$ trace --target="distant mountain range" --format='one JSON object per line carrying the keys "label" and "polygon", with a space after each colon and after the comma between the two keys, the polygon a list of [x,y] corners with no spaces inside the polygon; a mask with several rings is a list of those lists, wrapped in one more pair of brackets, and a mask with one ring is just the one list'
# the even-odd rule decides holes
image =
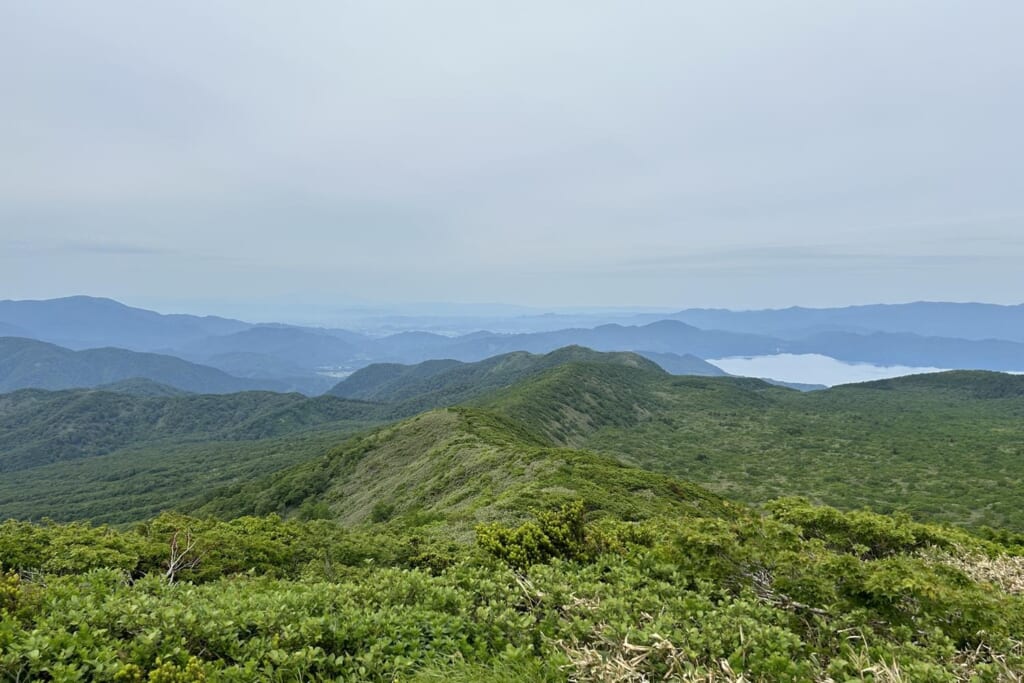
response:
{"label": "distant mountain range", "polygon": [[976,340],[999,339],[1024,342],[1024,304],[1010,306],[976,303],[916,302],[905,304],[881,304],[819,309],[796,307],[769,310],[735,311],[720,309],[689,309],[664,317],[679,320],[698,327],[773,336],[788,339],[797,339],[825,332],[869,333],[882,332]]}
{"label": "distant mountain range", "polygon": [[3,336],[23,336],[50,342],[73,349],[95,348],[108,346],[143,351],[152,351],[181,345],[207,337],[227,334],[248,329],[252,324],[223,318],[173,314],[165,315],[151,311],[126,306],[114,300],[82,296],[36,301],[0,301],[0,325],[11,326],[15,329],[0,329]]}
{"label": "distant mountain range", "polygon": [[39,388],[52,390],[115,384],[128,380],[144,379],[188,392],[214,394],[254,390],[287,391],[289,386],[285,383],[271,380],[257,380],[234,377],[217,369],[195,364],[172,356],[137,352],[114,348],[103,348],[75,351],[44,342],[29,339],[2,337],[0,341],[0,393],[25,388]]}
{"label": "distant mountain range", "polygon": [[779,309],[737,310],[694,308],[679,310],[664,309],[659,311],[597,310],[582,310],[570,312],[545,312],[534,309],[501,310],[485,307],[472,310],[458,307],[445,311],[434,309],[432,314],[404,312],[367,311],[361,316],[350,310],[345,314],[346,326],[378,336],[403,331],[429,331],[452,335],[464,334],[482,329],[511,334],[560,330],[574,328],[592,328],[605,324],[639,326],[665,319],[679,320],[703,329],[715,329],[794,339],[821,332],[838,331],[860,333],[876,331],[971,339],[997,338],[1024,342],[1024,305],[1002,305],[978,303],[916,302],[901,304],[876,304],[829,308],[792,307]]}
{"label": "distant mountain range", "polygon": [[857,334],[842,332],[827,332],[784,343],[781,347],[791,353],[817,353],[845,361],[889,365],[923,366],[954,369],[1006,370],[1013,371],[1024,370],[1024,343],[995,339],[974,340],[939,337],[923,337],[915,334],[875,332],[868,334]]}
{"label": "distant mountain range", "polygon": [[[480,331],[454,336],[416,330],[376,337],[347,330],[253,323],[225,318],[159,314],[106,299],[72,297],[45,301],[0,301],[0,335],[36,340],[66,347],[65,351],[5,341],[0,348],[0,391],[30,386],[46,388],[90,387],[140,377],[186,391],[217,393],[255,389],[321,394],[349,374],[374,363],[415,364],[439,358],[470,363],[514,352],[542,354],[573,344],[601,351],[632,351],[641,353],[674,374],[720,374],[706,359],[786,353],[826,355],[844,362],[1024,372],[1024,307],[981,304],[929,303],[825,309],[794,308],[766,311],[685,310],[654,321],[650,313],[621,318],[633,322],[508,334]],[[90,351],[77,356],[67,350]]]}

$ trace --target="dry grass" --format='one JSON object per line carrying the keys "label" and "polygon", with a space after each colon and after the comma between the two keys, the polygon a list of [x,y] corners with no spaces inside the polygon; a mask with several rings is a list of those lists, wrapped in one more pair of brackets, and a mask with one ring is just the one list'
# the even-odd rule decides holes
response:
{"label": "dry grass", "polygon": [[[734,671],[726,660],[719,661],[711,668],[698,666],[688,658],[683,650],[669,641],[655,634],[651,645],[640,645],[629,643],[628,639],[613,641],[602,638],[593,643],[557,643],[572,663],[565,668],[569,674],[568,680],[574,683],[651,683],[655,681],[679,681],[685,683],[752,683],[752,679]],[[650,659],[659,659],[660,667],[665,669],[665,673],[653,678],[647,667]]]}
{"label": "dry grass", "polygon": [[930,555],[929,559],[958,569],[975,581],[990,583],[1011,594],[1024,594],[1024,557],[1003,555],[995,557],[990,557],[979,554],[956,555],[947,553]]}
{"label": "dry grass", "polygon": [[[683,648],[656,634],[652,634],[651,645],[631,644],[628,639],[614,640],[604,636],[607,626],[601,623],[587,642],[573,642],[557,641],[557,645],[571,662],[564,667],[571,683],[654,683],[658,681],[673,681],[681,683],[754,683],[755,679],[745,672],[736,672],[725,659],[715,662],[699,662],[687,656]],[[1024,642],[1016,642],[1010,652],[1001,654],[984,645],[975,649],[959,651],[949,665],[956,681],[976,681],[984,669],[984,679],[1004,683],[1024,683],[1024,673],[1013,664],[1024,658]],[[861,633],[855,631],[846,638],[850,646],[842,654],[860,674],[843,680],[867,683],[914,683],[913,675],[904,670],[898,661],[879,661],[874,659]],[[587,600],[576,599],[562,608],[566,611],[585,610],[594,606]],[[835,679],[822,674],[808,683],[839,683]],[[658,674],[651,673],[654,668],[659,670]]]}

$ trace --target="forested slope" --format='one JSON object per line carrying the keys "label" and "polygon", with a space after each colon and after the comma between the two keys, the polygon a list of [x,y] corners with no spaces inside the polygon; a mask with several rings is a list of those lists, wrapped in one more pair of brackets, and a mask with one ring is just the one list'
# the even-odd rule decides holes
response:
{"label": "forested slope", "polygon": [[784,495],[805,495],[817,501],[846,508],[868,507],[881,511],[906,510],[917,517],[973,525],[1005,526],[1024,531],[1024,399],[1019,398],[1024,377],[988,372],[939,373],[803,393],[771,386],[758,380],[732,378],[670,377],[587,364],[564,366],[488,397],[480,403],[514,418],[558,443],[593,449],[649,470],[671,473],[706,485],[730,497],[758,504]]}

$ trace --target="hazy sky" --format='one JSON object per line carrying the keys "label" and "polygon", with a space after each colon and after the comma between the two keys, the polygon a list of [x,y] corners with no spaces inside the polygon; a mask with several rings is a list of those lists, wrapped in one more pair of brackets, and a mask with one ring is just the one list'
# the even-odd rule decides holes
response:
{"label": "hazy sky", "polygon": [[494,301],[542,306],[619,305],[752,307],[934,299],[1019,303],[1024,296],[1024,2],[1008,1],[605,2],[343,1],[290,3],[197,1],[167,3],[99,2],[4,2],[0,17],[0,298],[38,298],[84,292],[167,309],[261,302],[284,311],[293,299],[323,305],[357,302]]}

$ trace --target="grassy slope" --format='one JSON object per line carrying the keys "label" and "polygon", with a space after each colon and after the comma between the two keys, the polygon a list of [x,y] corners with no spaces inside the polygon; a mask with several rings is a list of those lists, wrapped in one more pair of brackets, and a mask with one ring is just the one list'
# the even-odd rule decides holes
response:
{"label": "grassy slope", "polygon": [[960,372],[849,386],[807,394],[768,386],[760,381],[729,378],[666,377],[592,365],[566,366],[502,392],[487,401],[492,407],[542,431],[555,441],[614,454],[624,462],[701,483],[732,498],[758,503],[783,495],[802,494],[828,504],[849,508],[867,506],[880,510],[905,509],[921,517],[966,524],[1024,528],[1024,403],[1019,396],[1024,378],[984,372]]}
{"label": "grassy slope", "polygon": [[325,456],[256,482],[216,493],[197,511],[225,517],[274,512],[289,513],[320,504],[322,512],[347,524],[392,520],[402,528],[440,522],[468,532],[474,522],[521,519],[534,507],[547,508],[577,499],[622,519],[639,519],[658,514],[700,510],[722,514],[731,506],[698,487],[667,477],[623,466],[611,458],[579,450],[553,447],[508,419],[477,409],[455,408],[432,411],[358,437]]}

